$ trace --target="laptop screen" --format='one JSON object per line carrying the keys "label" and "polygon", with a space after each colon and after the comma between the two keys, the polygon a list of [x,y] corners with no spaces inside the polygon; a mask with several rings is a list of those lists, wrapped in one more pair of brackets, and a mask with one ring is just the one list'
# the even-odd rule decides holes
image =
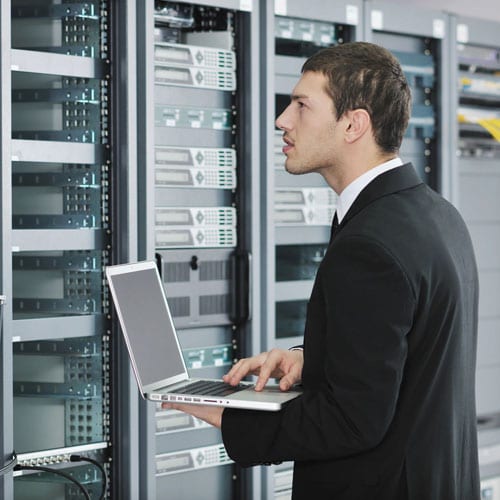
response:
{"label": "laptop screen", "polygon": [[[141,263],[136,265],[123,266],[124,271],[108,273],[115,305],[121,320],[122,328],[125,332],[135,362],[137,373],[143,387],[168,378],[184,373],[185,369],[168,309],[163,293],[162,285],[156,267],[145,268]],[[119,270],[122,266],[116,266]]]}

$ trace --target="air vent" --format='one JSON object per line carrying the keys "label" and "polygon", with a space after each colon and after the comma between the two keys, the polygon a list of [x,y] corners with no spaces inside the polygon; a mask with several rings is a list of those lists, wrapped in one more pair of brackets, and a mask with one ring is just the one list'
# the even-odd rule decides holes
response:
{"label": "air vent", "polygon": [[222,280],[226,280],[231,278],[231,269],[228,261],[207,261],[200,263],[200,281]]}
{"label": "air vent", "polygon": [[207,295],[205,296],[201,296],[199,301],[200,311],[200,315],[208,315],[228,313],[229,309],[229,295]]}
{"label": "air vent", "polygon": [[164,282],[168,283],[179,282],[188,282],[190,279],[190,268],[189,263],[183,262],[175,262],[173,263],[168,263],[164,265]]}
{"label": "air vent", "polygon": [[190,315],[190,297],[170,297],[169,300],[169,304],[172,316],[175,317],[186,317]]}

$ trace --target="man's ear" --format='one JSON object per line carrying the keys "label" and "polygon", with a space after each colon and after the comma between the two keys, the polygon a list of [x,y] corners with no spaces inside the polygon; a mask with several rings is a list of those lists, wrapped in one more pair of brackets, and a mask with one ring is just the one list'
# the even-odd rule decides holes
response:
{"label": "man's ear", "polygon": [[371,125],[371,119],[369,114],[366,110],[362,109],[354,109],[356,110],[351,110],[346,113],[347,122],[347,126],[345,130],[345,138],[348,143],[353,143],[361,137],[370,129]]}

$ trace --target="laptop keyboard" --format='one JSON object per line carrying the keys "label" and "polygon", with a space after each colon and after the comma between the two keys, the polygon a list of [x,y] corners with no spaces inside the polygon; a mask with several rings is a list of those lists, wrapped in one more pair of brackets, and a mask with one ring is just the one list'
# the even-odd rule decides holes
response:
{"label": "laptop keyboard", "polygon": [[174,390],[169,392],[175,393],[199,395],[222,396],[226,396],[248,388],[250,386],[243,384],[239,384],[235,386],[230,385],[223,382],[215,381],[206,381],[200,380],[187,385],[176,390]]}

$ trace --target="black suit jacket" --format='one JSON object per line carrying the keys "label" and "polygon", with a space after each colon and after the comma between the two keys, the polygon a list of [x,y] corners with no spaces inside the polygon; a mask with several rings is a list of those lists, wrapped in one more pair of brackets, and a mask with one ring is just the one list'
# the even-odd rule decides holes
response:
{"label": "black suit jacket", "polygon": [[318,271],[308,307],[304,341],[303,395],[277,413],[224,410],[222,427],[223,438],[230,457],[244,466],[294,459],[293,499],[377,500],[479,500],[479,483],[475,404],[475,368],[478,288],[477,271],[470,237],[462,219],[454,207],[420,181],[412,166],[407,164],[378,176],[359,195],[336,231]]}

